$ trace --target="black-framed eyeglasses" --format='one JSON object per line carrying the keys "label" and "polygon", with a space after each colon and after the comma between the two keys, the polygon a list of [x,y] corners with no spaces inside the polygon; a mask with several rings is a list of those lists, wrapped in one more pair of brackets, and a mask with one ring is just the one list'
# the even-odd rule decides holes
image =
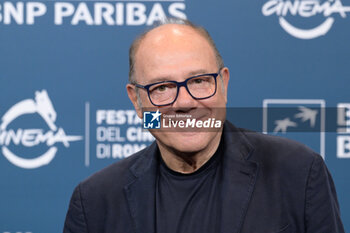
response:
{"label": "black-framed eyeglasses", "polygon": [[173,104],[176,100],[178,96],[180,87],[184,86],[193,99],[200,100],[209,98],[215,95],[217,87],[217,78],[220,73],[221,68],[218,73],[214,73],[204,74],[193,76],[188,78],[182,82],[172,81],[163,81],[150,84],[146,85],[142,85],[135,83],[133,83],[135,86],[147,90],[148,96],[152,104],[156,106],[164,106]]}

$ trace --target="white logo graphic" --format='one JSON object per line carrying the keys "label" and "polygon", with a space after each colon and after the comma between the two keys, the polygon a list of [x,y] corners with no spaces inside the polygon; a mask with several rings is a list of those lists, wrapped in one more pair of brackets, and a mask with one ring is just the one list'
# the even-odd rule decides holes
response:
{"label": "white logo graphic", "polygon": [[[54,144],[59,142],[63,143],[65,147],[68,147],[70,141],[82,140],[82,136],[67,136],[62,128],[58,128],[55,124],[57,115],[54,109],[46,90],[39,92],[38,90],[35,94],[35,100],[29,99],[21,101],[13,106],[3,115],[1,124],[0,125],[0,145],[2,145],[2,153],[10,162],[19,167],[27,169],[34,169],[49,164],[54,157],[57,151],[57,147],[53,146]],[[16,132],[12,129],[7,129],[8,125],[17,118],[26,114],[35,114],[39,114],[46,123],[50,129],[48,132],[44,133],[42,129],[23,129],[19,128]],[[21,144],[26,147],[32,147],[46,142],[46,145],[50,147],[45,153],[35,158],[23,158],[13,153],[8,147],[11,142],[15,145]]]}
{"label": "white logo graphic", "polygon": [[305,106],[301,106],[299,107],[300,113],[296,114],[295,115],[296,118],[301,118],[302,122],[308,121],[308,120],[310,121],[310,125],[311,127],[315,127],[316,117],[318,113],[318,111],[316,110],[314,110],[304,107]]}
{"label": "white logo graphic", "polygon": [[143,113],[144,117],[143,116],[144,126],[143,124],[144,129],[157,129],[161,128],[160,118],[161,114],[158,109],[156,112],[145,112]]}
{"label": "white logo graphic", "polygon": [[[350,12],[350,6],[343,6],[341,0],[328,0],[322,3],[320,0],[270,0],[264,4],[262,8],[262,12],[264,16],[269,16],[275,14],[279,17],[279,23],[282,28],[288,33],[293,36],[300,39],[313,39],[321,36],[326,34],[331,28],[334,22],[333,14],[339,14],[342,18],[346,18],[346,12]],[[323,15],[325,20],[317,26],[313,28],[309,29],[302,29],[294,26],[284,18],[289,14],[295,16],[299,15],[300,17],[307,18],[315,16],[319,14]]]}
{"label": "white logo graphic", "polygon": [[350,159],[350,103],[339,103],[337,107],[337,124],[338,126],[337,130],[338,134],[337,139],[337,157],[342,159],[346,158]]}
{"label": "white logo graphic", "polygon": [[296,127],[297,125],[296,123],[290,120],[290,118],[286,118],[282,120],[276,120],[275,122],[276,126],[273,132],[276,133],[280,131],[283,133],[286,133],[287,132],[287,128],[290,127]]}
{"label": "white logo graphic", "polygon": [[161,116],[161,112],[160,114],[158,109],[155,113],[151,114],[153,117],[151,121],[152,122],[155,120],[160,121],[159,116]]}
{"label": "white logo graphic", "polygon": [[263,102],[263,133],[267,134],[272,132],[273,134],[286,137],[306,144],[319,153],[325,159],[325,131],[326,127],[325,116],[325,101],[321,99],[265,99]]}
{"label": "white logo graphic", "polygon": [[[314,128],[315,126],[316,119],[318,112],[319,111],[311,109],[303,106],[299,106],[298,108],[300,112],[294,115],[294,118],[301,118],[302,123],[303,122],[310,121],[310,127]],[[283,133],[286,133],[288,127],[297,127],[298,125],[297,123],[290,120],[291,119],[287,117],[282,120],[276,120],[275,122],[276,126],[273,132],[276,133],[280,131]]]}

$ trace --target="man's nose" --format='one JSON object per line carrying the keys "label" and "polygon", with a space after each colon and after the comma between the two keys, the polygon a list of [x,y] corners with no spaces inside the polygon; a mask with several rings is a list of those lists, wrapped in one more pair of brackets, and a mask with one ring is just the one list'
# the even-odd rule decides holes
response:
{"label": "man's nose", "polygon": [[173,105],[174,108],[179,111],[187,111],[195,107],[196,107],[197,101],[192,97],[184,86],[183,86],[179,88],[179,92],[176,100]]}

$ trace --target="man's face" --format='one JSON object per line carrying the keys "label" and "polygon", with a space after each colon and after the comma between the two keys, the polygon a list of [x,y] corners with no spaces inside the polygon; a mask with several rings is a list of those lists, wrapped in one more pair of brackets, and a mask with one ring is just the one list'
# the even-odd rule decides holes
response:
{"label": "man's face", "polygon": [[[209,73],[218,73],[218,68],[214,52],[212,48],[205,38],[188,26],[171,24],[159,27],[149,32],[142,41],[135,55],[135,76],[137,84],[146,85],[161,81],[174,81],[181,82],[192,76]],[[184,87],[180,88],[176,101],[172,104],[168,106],[157,107],[163,115],[186,114],[201,118],[201,119],[214,118],[224,121],[225,116],[223,110],[219,115],[217,109],[225,109],[227,99],[226,93],[229,76],[229,72],[227,68],[221,69],[222,81],[220,76],[217,77],[217,87],[216,94],[208,99],[198,100],[193,99]],[[164,130],[152,130],[151,132],[160,144],[169,149],[184,153],[192,153],[204,150],[220,137],[221,133],[221,129],[214,132],[172,132]],[[135,86],[127,85],[128,94],[134,105],[140,118],[142,116],[142,110],[138,104]],[[139,90],[140,102],[143,108],[155,108],[148,98],[147,91],[140,88]]]}

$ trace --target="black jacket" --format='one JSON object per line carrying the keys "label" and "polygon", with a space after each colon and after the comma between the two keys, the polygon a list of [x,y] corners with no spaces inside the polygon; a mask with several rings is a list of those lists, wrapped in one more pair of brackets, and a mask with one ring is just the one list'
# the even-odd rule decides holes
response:
{"label": "black jacket", "polygon": [[[344,233],[343,229],[334,184],[322,158],[317,154],[302,144],[286,139],[238,129],[226,121],[224,128],[224,148],[222,164],[224,173],[222,199],[222,221],[224,226],[231,226],[226,229],[222,229],[222,233]],[[155,184],[158,166],[157,151],[157,145],[154,143],[147,148],[96,173],[78,185],[73,193],[66,218],[64,229],[64,233],[155,233]]]}

